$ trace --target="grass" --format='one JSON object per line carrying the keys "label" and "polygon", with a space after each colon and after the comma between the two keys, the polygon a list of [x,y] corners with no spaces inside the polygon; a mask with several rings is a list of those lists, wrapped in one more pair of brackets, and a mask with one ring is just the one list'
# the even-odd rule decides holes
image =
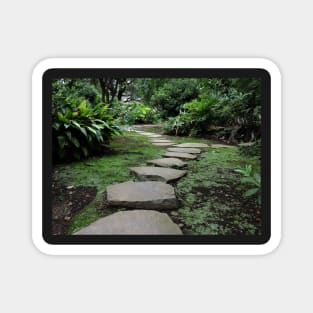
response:
{"label": "grass", "polygon": [[101,157],[91,158],[85,161],[54,166],[54,179],[59,184],[67,186],[93,186],[97,188],[97,195],[93,201],[81,211],[74,215],[69,230],[70,234],[98,219],[104,215],[104,212],[98,209],[103,200],[105,190],[108,185],[116,183],[134,180],[134,176],[131,175],[128,168],[132,166],[138,166],[145,165],[147,160],[160,157],[165,150],[161,147],[151,145],[148,138],[135,134],[126,133],[121,136],[115,137],[111,143],[110,147],[112,150],[109,154]]}
{"label": "grass", "polygon": [[[209,148],[203,152],[198,160],[188,162],[188,174],[176,183],[176,193],[181,206],[175,215],[170,217],[177,223],[182,225],[184,234],[232,235],[243,234],[249,235],[260,234],[260,208],[255,197],[247,198],[243,197],[244,192],[249,188],[240,182],[241,176],[234,169],[250,164],[259,172],[260,166],[258,158],[254,157],[242,156],[238,147],[230,147],[226,148]],[[94,200],[81,211],[72,217],[69,234],[71,234],[101,217],[123,208],[103,210],[104,196],[105,189],[108,185],[137,179],[129,173],[129,166],[145,166],[147,160],[160,157],[167,147],[158,147],[151,144],[149,138],[134,133],[125,133],[121,136],[114,137],[110,146],[111,150],[107,155],[80,162],[55,166],[53,179],[63,186],[93,186],[97,188],[97,194]],[[209,140],[198,138],[165,136],[177,143],[194,142],[211,144]]]}
{"label": "grass", "polygon": [[190,161],[188,164],[188,174],[178,182],[176,188],[178,197],[181,204],[178,214],[175,218],[177,223],[184,224],[183,231],[187,234],[210,235],[259,235],[261,226],[260,221],[260,208],[255,197],[249,198],[245,198],[243,195],[248,188],[240,182],[241,176],[234,170],[247,164],[251,164],[257,172],[260,168],[258,157],[247,157],[243,158],[237,147],[231,147],[229,148],[212,148],[201,154],[201,159],[197,161]]}

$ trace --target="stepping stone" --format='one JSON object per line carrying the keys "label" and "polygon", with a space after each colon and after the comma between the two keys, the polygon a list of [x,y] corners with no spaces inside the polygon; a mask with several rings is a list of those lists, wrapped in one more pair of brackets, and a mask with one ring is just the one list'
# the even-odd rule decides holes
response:
{"label": "stepping stone", "polygon": [[166,209],[177,208],[177,203],[174,188],[170,185],[166,184],[162,182],[154,181],[149,181],[145,182],[128,182],[117,184],[111,185],[106,188],[108,205],[113,206],[142,209],[158,209],[156,210]]}
{"label": "stepping stone", "polygon": [[178,179],[185,175],[188,172],[186,171],[169,168],[156,167],[152,166],[148,166],[146,167],[132,167],[131,166],[130,171],[136,174],[139,179],[144,181],[148,180],[149,181],[158,181],[167,182]]}
{"label": "stepping stone", "polygon": [[246,143],[241,143],[237,145],[240,146],[244,146],[242,147],[248,146],[252,146],[256,143],[254,142],[244,142]]}
{"label": "stepping stone", "polygon": [[235,146],[220,144],[212,144],[211,147],[214,148],[231,148]]}
{"label": "stepping stone", "polygon": [[158,138],[163,136],[159,134],[152,134],[150,135],[146,135],[150,138]]}
{"label": "stepping stone", "polygon": [[162,167],[179,167],[177,168],[183,167],[188,164],[185,162],[184,162],[177,158],[159,158],[161,159],[156,159],[148,161],[146,162],[149,164],[153,164]]}
{"label": "stepping stone", "polygon": [[182,148],[205,148],[210,147],[206,144],[198,143],[185,143],[181,144],[175,145],[175,147]]}
{"label": "stepping stone", "polygon": [[201,153],[201,150],[196,148],[179,148],[171,147],[167,149],[168,151],[173,152],[186,153],[197,154]]}
{"label": "stepping stone", "polygon": [[167,157],[171,157],[185,159],[195,159],[198,157],[192,154],[187,153],[171,152],[167,152],[162,155],[162,156]]}
{"label": "stepping stone", "polygon": [[170,140],[162,139],[152,139],[151,142],[154,143],[175,143],[171,141]]}
{"label": "stepping stone", "polygon": [[150,136],[155,134],[152,133],[145,132],[143,131],[139,131],[140,134],[146,136]]}
{"label": "stepping stone", "polygon": [[175,143],[174,142],[170,143],[171,142],[167,143],[163,142],[159,143],[154,143],[156,142],[152,143],[153,145],[157,146],[161,146],[166,147],[175,145]]}
{"label": "stepping stone", "polygon": [[92,223],[88,226],[74,233],[74,235],[182,235],[182,232],[178,225],[174,223],[166,213],[162,213],[152,210],[133,210],[129,211],[121,211],[100,219]]}

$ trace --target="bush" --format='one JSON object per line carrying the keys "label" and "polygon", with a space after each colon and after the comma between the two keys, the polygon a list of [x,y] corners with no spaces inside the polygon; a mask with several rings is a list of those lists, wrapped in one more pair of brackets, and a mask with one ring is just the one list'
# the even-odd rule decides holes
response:
{"label": "bush", "polygon": [[170,79],[152,95],[150,102],[151,106],[157,108],[162,114],[162,118],[176,116],[180,111],[181,107],[184,103],[188,102],[197,97],[199,93],[198,86],[198,82],[196,79],[192,79],[188,78],[184,79],[180,78],[181,79]]}
{"label": "bush", "polygon": [[181,135],[186,135],[197,136],[207,131],[212,123],[213,119],[213,106],[218,102],[218,98],[212,95],[211,97],[201,97],[183,105],[179,115],[173,118],[169,118],[167,123],[164,128],[165,132],[170,134]]}
{"label": "bush", "polygon": [[113,114],[116,119],[122,124],[130,125],[135,124],[147,124],[154,123],[158,122],[160,118],[158,113],[156,109],[150,107],[145,105],[140,102],[135,101],[129,102],[121,102],[115,101],[112,106]]}
{"label": "bush", "polygon": [[113,121],[113,117],[108,112],[108,106],[101,103],[92,108],[84,99],[78,106],[74,105],[78,102],[74,100],[71,108],[68,107],[63,110],[54,110],[52,127],[53,147],[53,156],[54,160],[70,160],[74,159],[79,160],[99,153],[103,151],[104,147],[103,145],[107,144],[113,134],[119,134],[119,128]]}

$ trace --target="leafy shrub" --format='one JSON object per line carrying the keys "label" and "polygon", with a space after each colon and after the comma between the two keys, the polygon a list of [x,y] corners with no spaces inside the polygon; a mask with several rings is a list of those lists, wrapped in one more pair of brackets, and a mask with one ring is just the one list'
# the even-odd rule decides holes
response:
{"label": "leafy shrub", "polygon": [[148,124],[158,122],[159,118],[159,115],[156,109],[150,107],[145,105],[140,102],[135,101],[129,102],[119,102],[115,101],[113,105],[113,114],[118,121],[122,124],[131,125],[133,124],[148,123]]}
{"label": "leafy shrub", "polygon": [[152,96],[150,102],[151,106],[156,107],[162,114],[162,118],[176,116],[180,111],[181,107],[184,103],[188,102],[197,97],[199,93],[198,84],[198,80],[188,78],[184,79],[180,78],[181,79],[170,79],[163,84],[163,86],[156,90]]}
{"label": "leafy shrub", "polygon": [[243,177],[241,180],[241,183],[245,184],[250,187],[243,195],[245,197],[250,197],[254,195],[257,195],[258,203],[261,204],[261,178],[260,173],[254,171],[252,167],[252,165],[246,165],[244,168],[236,169],[236,172],[240,173]]}
{"label": "leafy shrub", "polygon": [[179,115],[173,118],[169,118],[167,123],[164,128],[165,132],[170,134],[181,135],[189,135],[196,136],[201,134],[207,131],[213,120],[213,107],[219,101],[218,96],[212,95],[209,97],[200,97],[199,99],[195,99],[190,102],[184,104],[182,107]]}
{"label": "leafy shrub", "polygon": [[[172,134],[197,136],[208,132],[217,137],[235,143],[241,140],[247,141],[260,138],[261,110],[259,95],[259,90],[260,84],[257,80],[253,80],[244,81],[236,79],[205,79],[200,82],[199,89],[200,94],[197,97],[185,102],[178,107],[179,109],[178,115],[174,118],[169,119],[165,127],[166,132]],[[224,126],[222,130],[220,126]]]}
{"label": "leafy shrub", "polygon": [[113,121],[113,117],[108,112],[108,106],[101,103],[92,108],[84,99],[78,106],[75,105],[77,101],[73,101],[71,109],[68,107],[63,110],[54,110],[52,127],[53,145],[53,156],[54,160],[70,160],[74,159],[78,160],[102,152],[104,148],[103,145],[109,142],[110,139],[113,134],[119,134],[119,128]]}

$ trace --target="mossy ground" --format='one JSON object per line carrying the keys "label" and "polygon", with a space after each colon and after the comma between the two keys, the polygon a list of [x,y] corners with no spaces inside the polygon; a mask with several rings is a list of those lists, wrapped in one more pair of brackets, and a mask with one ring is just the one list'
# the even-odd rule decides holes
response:
{"label": "mossy ground", "polygon": [[[254,198],[244,198],[245,187],[240,182],[240,174],[236,173],[235,169],[250,163],[258,171],[260,167],[258,158],[241,157],[238,147],[210,149],[201,154],[198,160],[188,162],[188,174],[176,183],[176,191],[180,204],[180,209],[171,217],[176,222],[183,225],[184,234],[208,234],[213,235],[260,234],[260,208]],[[92,158],[84,161],[54,166],[53,180],[59,185],[68,186],[85,186],[96,187],[97,194],[93,201],[82,210],[74,215],[71,220],[68,232],[70,234],[87,225],[101,217],[119,210],[119,208],[114,210],[105,207],[104,192],[108,185],[137,179],[129,171],[130,166],[145,166],[147,160],[160,157],[165,150],[165,148],[152,145],[147,137],[131,133],[125,133],[121,136],[114,137],[110,145],[110,152],[102,157]],[[208,140],[199,138],[179,137],[167,137],[177,143],[194,142],[211,144]]]}
{"label": "mossy ground", "polygon": [[260,208],[255,197],[249,198],[245,198],[243,195],[247,187],[241,184],[241,175],[234,170],[249,163],[259,172],[260,166],[258,158],[244,158],[240,155],[238,147],[231,147],[227,148],[209,148],[206,152],[202,153],[199,160],[192,161],[188,162],[188,174],[178,182],[176,187],[177,193],[181,206],[175,218],[176,222],[184,224],[183,230],[185,234],[211,235],[259,235],[261,226],[260,213]]}
{"label": "mossy ground", "polygon": [[101,208],[103,207],[104,193],[107,186],[111,184],[133,180],[136,178],[130,174],[128,167],[146,165],[147,160],[160,157],[165,150],[161,147],[154,146],[150,143],[148,138],[136,134],[126,133],[121,136],[114,137],[110,145],[110,152],[102,157],[91,158],[85,161],[77,162],[66,164],[58,165],[54,167],[53,179],[58,185],[71,186],[91,186],[97,188],[97,194],[94,200],[81,211],[73,216],[71,222],[69,229],[70,234],[111,212],[104,212]]}

